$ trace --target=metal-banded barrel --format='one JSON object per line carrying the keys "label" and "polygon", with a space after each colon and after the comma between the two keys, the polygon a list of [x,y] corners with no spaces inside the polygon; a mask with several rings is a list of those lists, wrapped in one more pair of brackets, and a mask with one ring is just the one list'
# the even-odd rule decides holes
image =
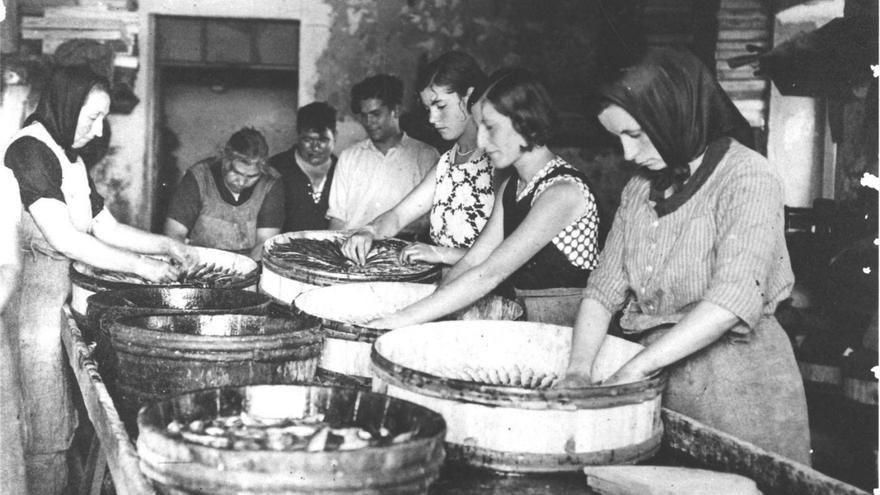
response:
{"label": "metal-banded barrel", "polygon": [[[570,350],[571,328],[530,322],[448,321],[424,324],[395,330],[377,338],[372,351],[374,390],[423,405],[441,414],[447,422],[447,456],[452,461],[501,471],[522,472],[575,471],[588,464],[632,463],[652,456],[659,449],[662,435],[661,398],[666,379],[663,373],[632,383],[576,389],[557,389],[552,386],[565,372]],[[638,344],[607,335],[593,367],[593,379],[602,381],[643,348]]]}
{"label": "metal-banded barrel", "polygon": [[[400,282],[371,282],[319,288],[300,295],[294,302],[296,310],[320,318],[324,344],[317,374],[333,383],[352,383],[369,387],[372,379],[370,360],[370,352],[373,342],[389,330],[367,326],[370,320],[389,315],[432,294],[436,289],[435,285]],[[521,306],[512,300],[492,295],[483,298],[466,308],[449,315],[447,319],[474,320],[516,320],[524,314]]]}
{"label": "metal-banded barrel", "polygon": [[111,345],[117,358],[116,389],[117,406],[124,420],[131,420],[141,404],[175,394],[210,387],[262,384],[287,384],[310,381],[314,376],[322,344],[317,319],[303,315],[294,319],[242,314],[218,314],[214,315],[164,315],[120,317],[109,322]]}
{"label": "metal-banded barrel", "polygon": [[[349,494],[423,494],[437,477],[444,458],[443,438],[446,426],[441,416],[423,407],[383,395],[348,388],[272,385],[204,390],[167,399],[144,408],[138,416],[139,435],[137,445],[141,469],[162,493],[187,494],[233,494],[250,493],[273,494],[340,493]],[[335,427],[356,427],[371,431],[386,430],[389,436],[411,438],[385,445],[346,450],[308,452],[304,450],[242,450],[212,447],[189,442],[168,432],[167,426],[173,421],[185,424],[194,420],[208,421],[219,416],[241,415],[261,416],[268,409],[272,418],[299,418],[318,415]]]}
{"label": "metal-banded barrel", "polygon": [[93,355],[100,368],[102,379],[110,391],[115,395],[115,389],[118,360],[111,344],[109,323],[114,319],[126,316],[174,314],[219,314],[230,313],[263,315],[267,314],[271,301],[267,296],[251,291],[235,289],[218,289],[171,287],[151,287],[147,286],[134,289],[112,290],[95,293],[87,299],[86,321],[89,328],[99,329],[92,335],[97,345]]}
{"label": "metal-banded barrel", "polygon": [[263,272],[260,281],[260,291],[272,297],[281,306],[289,306],[297,296],[314,288],[343,284],[377,281],[428,283],[437,282],[440,278],[440,265],[426,265],[415,267],[407,273],[377,273],[373,274],[338,272],[318,269],[282,259],[273,253],[274,247],[294,239],[341,240],[347,235],[341,231],[299,231],[280,234],[266,241],[262,254]]}
{"label": "metal-banded barrel", "polygon": [[[71,308],[73,317],[88,340],[93,340],[99,327],[92,326],[86,316],[88,305],[88,298],[92,295],[103,291],[132,289],[148,287],[157,288],[173,287],[204,288],[206,284],[190,283],[146,284],[132,280],[126,282],[124,274],[111,277],[94,267],[78,262],[73,262],[70,269],[71,287]],[[260,276],[260,266],[247,256],[216,249],[195,247],[200,264],[212,264],[220,268],[228,269],[240,275],[223,283],[221,288],[250,290],[255,292]]]}

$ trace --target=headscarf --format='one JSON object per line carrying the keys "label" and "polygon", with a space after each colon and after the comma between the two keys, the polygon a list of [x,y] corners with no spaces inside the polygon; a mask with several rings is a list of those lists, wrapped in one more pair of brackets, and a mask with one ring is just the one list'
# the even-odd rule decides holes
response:
{"label": "headscarf", "polygon": [[689,162],[704,152],[711,143],[722,137],[731,137],[748,147],[754,147],[750,126],[726,94],[713,75],[697,57],[687,52],[666,48],[651,48],[632,66],[625,68],[616,79],[598,90],[600,97],[621,107],[636,119],[668,166],[661,174],[652,176],[655,189],[664,189],[673,184],[677,191],[690,175]]}
{"label": "headscarf", "polygon": [[80,111],[91,89],[97,85],[105,89],[110,88],[107,80],[95,74],[89,68],[82,66],[74,67],[61,67],[54,70],[44,86],[36,110],[25,120],[25,126],[34,122],[40,122],[72,162],[78,158],[78,152],[71,147],[74,139]]}

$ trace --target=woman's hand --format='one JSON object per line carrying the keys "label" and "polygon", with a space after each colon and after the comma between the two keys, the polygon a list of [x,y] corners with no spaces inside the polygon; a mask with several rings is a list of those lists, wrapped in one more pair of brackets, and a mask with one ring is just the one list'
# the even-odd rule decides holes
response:
{"label": "woman's hand", "polygon": [[183,271],[187,271],[195,267],[199,262],[199,258],[198,251],[193,247],[170,238],[168,238],[168,244],[165,253],[177,262],[181,267]]}
{"label": "woman's hand", "polygon": [[585,374],[574,373],[568,372],[565,376],[554,385],[554,388],[559,389],[566,389],[564,388],[572,389],[587,388],[593,386],[592,380],[589,375]]}
{"label": "woman's hand", "polygon": [[630,360],[610,377],[602,381],[600,385],[605,386],[617,385],[636,382],[647,378],[650,373],[640,367],[634,360]]}
{"label": "woman's hand", "polygon": [[366,323],[365,326],[373,328],[388,329],[395,329],[412,324],[412,322],[400,316],[397,313],[372,320]]}
{"label": "woman's hand", "polygon": [[370,228],[362,228],[350,236],[343,244],[341,248],[343,254],[349,259],[361,265],[366,264],[366,259],[376,235]]}
{"label": "woman's hand", "polygon": [[433,245],[416,242],[405,247],[400,254],[400,261],[403,263],[410,263],[421,262],[433,264],[437,264],[444,263],[444,257],[441,251],[444,248],[439,248]]}
{"label": "woman's hand", "polygon": [[155,283],[159,283],[172,282],[177,280],[180,274],[180,268],[169,262],[149,257],[141,257],[138,261],[135,271],[136,274],[145,279]]}

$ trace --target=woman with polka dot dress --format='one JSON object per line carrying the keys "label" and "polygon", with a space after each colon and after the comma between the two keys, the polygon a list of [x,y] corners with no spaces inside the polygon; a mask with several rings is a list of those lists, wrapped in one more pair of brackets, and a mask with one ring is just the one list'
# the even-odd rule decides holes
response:
{"label": "woman with polka dot dress", "polygon": [[583,288],[597,263],[598,245],[598,219],[597,204],[584,176],[546,147],[555,116],[546,90],[530,72],[520,69],[502,69],[491,76],[484,88],[475,92],[472,114],[478,126],[477,145],[486,151],[495,170],[513,169],[514,174],[500,186],[500,201],[496,201],[491,217],[473,245],[446,275],[437,290],[430,296],[396,313],[370,323],[383,328],[394,328],[434,320],[469,305],[505,282],[518,291],[557,288]]}

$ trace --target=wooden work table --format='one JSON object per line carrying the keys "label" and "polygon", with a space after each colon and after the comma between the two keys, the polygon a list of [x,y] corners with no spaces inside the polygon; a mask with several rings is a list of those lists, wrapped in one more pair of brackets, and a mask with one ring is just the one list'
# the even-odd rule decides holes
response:
{"label": "wooden work table", "polygon": [[[661,453],[647,463],[703,468],[739,474],[754,479],[765,495],[825,495],[829,494],[864,495],[868,493],[803,465],[763,450],[673,411],[664,408],[662,412],[665,430]],[[149,495],[157,493],[139,469],[139,460],[135,447],[127,433],[91,356],[91,351],[72,318],[68,318],[69,326],[62,331],[62,341],[100,447],[93,461],[96,465],[94,480],[89,480],[92,490],[79,492],[99,495],[105,469],[109,469],[118,495]],[[447,466],[429,493],[433,495],[468,495],[500,493],[540,494],[549,493],[562,495],[591,493],[586,486],[584,475],[580,473],[536,476],[506,476],[483,471]]]}

